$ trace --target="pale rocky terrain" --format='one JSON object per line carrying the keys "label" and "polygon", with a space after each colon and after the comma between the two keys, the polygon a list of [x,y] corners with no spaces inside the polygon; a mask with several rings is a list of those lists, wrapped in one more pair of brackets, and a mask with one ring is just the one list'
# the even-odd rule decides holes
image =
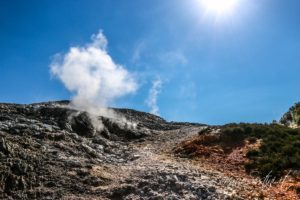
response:
{"label": "pale rocky terrain", "polygon": [[288,110],[288,112],[286,112],[280,120],[280,124],[281,123],[292,128],[299,128],[300,126],[300,102],[298,103],[297,103]]}
{"label": "pale rocky terrain", "polygon": [[215,169],[204,163],[179,156],[173,152],[176,146],[183,141],[194,137],[207,126],[202,124],[167,122],[161,118],[150,114],[127,109],[112,109],[127,121],[98,116],[97,121],[105,126],[101,131],[95,128],[95,121],[86,113],[68,107],[69,101],[62,101],[27,105],[7,104],[0,104],[0,199],[153,199],[222,199],[273,199],[261,196],[264,189],[262,183],[254,178],[232,175]]}

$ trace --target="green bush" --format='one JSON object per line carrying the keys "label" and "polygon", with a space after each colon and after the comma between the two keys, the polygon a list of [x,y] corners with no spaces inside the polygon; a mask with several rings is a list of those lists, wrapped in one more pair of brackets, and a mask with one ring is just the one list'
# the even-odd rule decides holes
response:
{"label": "green bush", "polygon": [[259,151],[257,150],[251,150],[249,151],[248,151],[246,155],[248,157],[246,158],[251,158],[259,156]]}

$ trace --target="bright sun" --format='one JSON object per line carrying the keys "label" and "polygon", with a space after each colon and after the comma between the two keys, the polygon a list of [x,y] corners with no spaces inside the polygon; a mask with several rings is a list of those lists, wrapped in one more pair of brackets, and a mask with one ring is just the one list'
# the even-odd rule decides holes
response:
{"label": "bright sun", "polygon": [[224,15],[231,14],[235,9],[239,1],[240,0],[201,0],[201,2],[204,8],[208,13],[218,15]]}

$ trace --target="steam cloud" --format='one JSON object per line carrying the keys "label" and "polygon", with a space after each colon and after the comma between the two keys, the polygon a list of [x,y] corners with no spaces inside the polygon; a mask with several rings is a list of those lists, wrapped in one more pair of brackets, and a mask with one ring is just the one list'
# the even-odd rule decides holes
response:
{"label": "steam cloud", "polygon": [[161,92],[162,82],[160,78],[156,78],[152,83],[152,86],[149,92],[149,93],[148,97],[146,101],[147,104],[150,108],[150,113],[157,115],[159,115],[159,108],[157,104],[158,93],[159,94]]}
{"label": "steam cloud", "polygon": [[134,77],[122,66],[115,63],[107,51],[108,42],[101,30],[99,33],[91,37],[92,42],[80,47],[71,47],[67,53],[63,55],[57,55],[50,65],[52,75],[58,77],[68,90],[75,94],[72,100],[72,106],[77,109],[86,111],[93,114],[102,114],[101,111],[110,103],[122,96],[133,93],[137,90],[137,84]]}

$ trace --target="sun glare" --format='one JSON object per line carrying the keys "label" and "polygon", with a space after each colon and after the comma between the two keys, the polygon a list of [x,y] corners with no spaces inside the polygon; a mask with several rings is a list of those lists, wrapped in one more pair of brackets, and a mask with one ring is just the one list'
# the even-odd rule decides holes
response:
{"label": "sun glare", "polygon": [[223,15],[230,14],[234,11],[239,1],[240,0],[201,0],[202,5],[207,12],[211,14],[219,15]]}

